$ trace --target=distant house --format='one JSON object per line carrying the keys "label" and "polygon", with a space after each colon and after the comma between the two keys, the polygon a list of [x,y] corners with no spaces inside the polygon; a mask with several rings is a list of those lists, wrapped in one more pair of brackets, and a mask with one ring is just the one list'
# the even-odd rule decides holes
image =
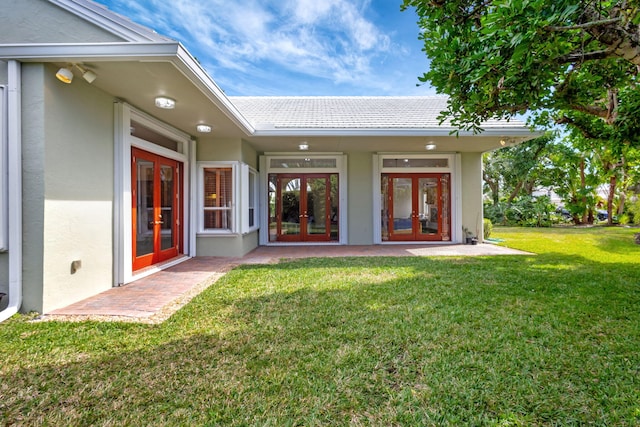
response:
{"label": "distant house", "polygon": [[482,232],[482,153],[499,147],[501,140],[521,141],[533,136],[522,122],[487,122],[481,135],[460,132],[460,137],[451,136],[452,127],[435,119],[446,104],[445,97],[228,97],[181,44],[162,36],[88,0],[0,0],[0,124],[1,128],[0,291],[5,293],[0,320],[19,310],[45,313],[196,256],[242,256],[260,245],[374,245],[401,242],[462,243],[462,227]]}

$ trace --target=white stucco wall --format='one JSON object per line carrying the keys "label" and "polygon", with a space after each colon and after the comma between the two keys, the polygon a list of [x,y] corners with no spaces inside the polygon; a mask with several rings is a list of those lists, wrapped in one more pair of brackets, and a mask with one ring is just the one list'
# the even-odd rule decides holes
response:
{"label": "white stucco wall", "polygon": [[[55,68],[39,64],[25,64],[23,68],[23,122],[30,126],[23,126],[24,199],[24,311],[47,312],[67,305],[112,287],[113,237],[112,225],[113,207],[113,99],[80,79],[69,86],[54,78]],[[71,270],[71,262],[80,260],[82,267],[74,274]]]}
{"label": "white stucco wall", "polygon": [[11,13],[0,13],[0,43],[53,43],[62,42],[66,43],[115,42],[124,40],[92,25],[57,6],[43,0],[0,0],[0,10],[5,11],[11,10]]}
{"label": "white stucco wall", "polygon": [[481,240],[483,233],[483,208],[482,199],[483,195],[482,182],[482,153],[461,153],[461,168],[462,192],[461,196],[462,222],[462,226],[467,228]]}

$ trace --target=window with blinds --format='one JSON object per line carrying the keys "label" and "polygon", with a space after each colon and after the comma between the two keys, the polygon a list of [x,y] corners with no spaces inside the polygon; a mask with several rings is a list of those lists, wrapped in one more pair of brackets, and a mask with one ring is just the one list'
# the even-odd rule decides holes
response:
{"label": "window with blinds", "polygon": [[203,190],[204,210],[204,230],[226,230],[230,231],[234,230],[233,217],[233,169],[230,167],[219,167],[217,168],[204,168],[203,172],[204,176]]}

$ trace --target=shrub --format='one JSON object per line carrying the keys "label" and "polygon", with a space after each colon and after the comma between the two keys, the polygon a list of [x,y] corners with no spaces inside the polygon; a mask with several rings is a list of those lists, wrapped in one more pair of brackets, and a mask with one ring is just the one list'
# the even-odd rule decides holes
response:
{"label": "shrub", "polygon": [[489,238],[492,232],[493,226],[493,225],[490,219],[484,217],[483,222],[483,238],[485,239]]}

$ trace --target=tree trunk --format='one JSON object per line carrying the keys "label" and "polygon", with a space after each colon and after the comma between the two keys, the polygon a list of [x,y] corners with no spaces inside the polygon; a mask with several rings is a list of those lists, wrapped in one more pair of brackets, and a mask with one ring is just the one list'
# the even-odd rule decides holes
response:
{"label": "tree trunk", "polygon": [[491,193],[493,205],[497,205],[499,202],[499,182],[496,180],[492,180],[483,170],[483,179],[488,186],[489,186]]}
{"label": "tree trunk", "polygon": [[520,181],[516,186],[512,192],[509,196],[507,202],[507,206],[510,206],[514,198],[517,196],[521,189],[524,183],[523,181]]}
{"label": "tree trunk", "polygon": [[616,187],[617,180],[616,175],[612,175],[610,178],[609,188],[609,192],[607,200],[607,212],[608,216],[607,223],[608,227],[613,225],[613,206],[614,198]]}
{"label": "tree trunk", "polygon": [[[586,186],[585,169],[585,161],[583,156],[580,163],[580,175],[581,189],[584,194],[584,190]],[[587,197],[584,195],[583,194],[582,201],[584,209],[581,222],[584,224],[588,223],[589,217],[589,209],[587,209]]]}

